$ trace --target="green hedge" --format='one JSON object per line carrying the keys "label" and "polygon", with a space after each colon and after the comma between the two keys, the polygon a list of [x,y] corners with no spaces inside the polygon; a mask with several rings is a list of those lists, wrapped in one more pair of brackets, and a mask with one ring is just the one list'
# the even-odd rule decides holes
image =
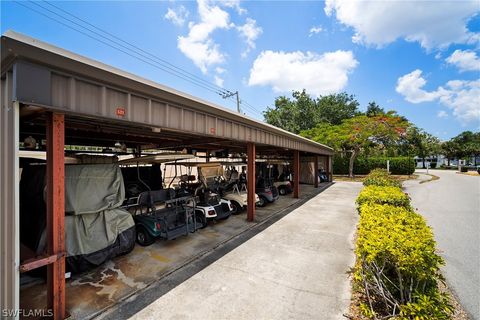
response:
{"label": "green hedge", "polygon": [[[412,210],[408,197],[399,188],[391,187],[367,186],[360,194],[358,198],[360,218],[356,247],[357,261],[354,270],[354,283],[363,290],[365,299],[359,306],[364,315],[373,318],[418,319],[450,319],[454,308],[449,303],[448,296],[439,292],[438,281],[443,279],[440,272],[440,268],[445,261],[436,253],[432,230],[428,227],[423,217]],[[385,202],[396,204],[376,204]],[[390,193],[392,199],[387,199]]]}
{"label": "green hedge", "polygon": [[[379,168],[386,168],[387,164],[387,160],[390,160],[390,173],[395,174],[409,175],[414,173],[415,169],[415,162],[413,158],[407,157],[363,157],[361,158],[357,158],[354,163],[354,174],[368,174],[372,169]],[[335,156],[333,160],[333,174],[348,174],[349,164],[349,158],[345,157]]]}
{"label": "green hedge", "polygon": [[362,190],[357,198],[356,203],[360,206],[367,203],[374,204],[387,204],[406,208],[410,208],[410,197],[399,188],[391,186],[377,186],[371,185],[366,187]]}
{"label": "green hedge", "polygon": [[401,187],[401,183],[398,181],[392,178],[390,174],[385,170],[387,169],[373,169],[367,176],[363,181],[363,185],[366,186],[374,185],[375,186],[386,186]]}

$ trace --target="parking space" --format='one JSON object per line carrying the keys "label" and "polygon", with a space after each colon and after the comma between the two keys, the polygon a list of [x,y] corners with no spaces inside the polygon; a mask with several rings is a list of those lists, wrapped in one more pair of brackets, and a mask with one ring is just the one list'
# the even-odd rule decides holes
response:
{"label": "parking space", "polygon": [[[319,190],[310,185],[301,185],[301,198],[295,199],[292,195],[282,196],[275,202],[263,208],[257,208],[255,223],[246,222],[246,214],[235,215],[226,220],[216,222],[203,229],[172,241],[158,240],[152,245],[147,247],[136,246],[132,252],[126,255],[114,258],[96,269],[74,276],[66,282],[67,311],[77,319],[86,319],[91,318],[112,307],[134,294],[140,292],[155,282],[162,281],[162,278],[244,232],[266,221],[297,203],[319,192]],[[23,286],[21,290],[21,307],[27,309],[41,308],[45,306],[46,298],[46,286],[43,280],[38,279],[29,284]]]}

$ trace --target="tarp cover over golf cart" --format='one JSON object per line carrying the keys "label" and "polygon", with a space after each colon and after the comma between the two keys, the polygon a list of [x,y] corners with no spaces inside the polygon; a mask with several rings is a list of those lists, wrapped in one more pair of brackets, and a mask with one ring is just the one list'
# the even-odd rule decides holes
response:
{"label": "tarp cover over golf cart", "polygon": [[[65,165],[65,239],[67,268],[73,272],[80,272],[101,264],[107,260],[121,254],[127,253],[132,250],[135,243],[135,228],[133,219],[127,211],[118,208],[123,202],[125,193],[121,171],[116,164],[96,164],[92,165]],[[32,166],[24,169],[22,173],[21,190],[21,212],[22,226],[28,225],[29,221],[36,221],[31,228],[26,227],[21,230],[22,243],[28,246],[38,254],[43,253],[46,249],[45,210],[45,166]],[[29,233],[29,229],[34,232]]]}

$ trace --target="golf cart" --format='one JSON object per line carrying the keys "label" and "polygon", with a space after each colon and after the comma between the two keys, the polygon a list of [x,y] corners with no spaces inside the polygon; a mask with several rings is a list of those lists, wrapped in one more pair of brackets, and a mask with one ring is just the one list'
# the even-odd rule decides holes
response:
{"label": "golf cart", "polygon": [[[125,194],[122,174],[117,164],[76,164],[74,165],[65,165],[65,242],[66,270],[76,274],[95,267],[116,256],[128,253],[135,247],[135,225],[131,215],[120,207],[123,203]],[[20,237],[22,250],[41,257],[46,251],[47,246],[46,229],[46,208],[45,199],[46,177],[46,165],[37,163],[23,164],[20,185]]]}
{"label": "golf cart", "polygon": [[273,180],[273,185],[277,188],[279,195],[286,195],[293,192],[292,182],[291,175],[289,167],[289,163],[282,160],[268,160],[266,168],[267,172],[267,176],[272,182]]}
{"label": "golf cart", "polygon": [[269,177],[267,165],[266,163],[256,163],[256,172],[258,172],[256,180],[256,192],[259,196],[260,200],[258,206],[262,207],[277,200],[279,197],[279,193],[277,187],[273,183],[273,179]]}
{"label": "golf cart", "polygon": [[135,221],[136,231],[136,239],[139,244],[143,246],[151,245],[157,238],[172,240],[180,236],[196,231],[201,225],[196,223],[197,219],[194,218],[195,206],[195,201],[191,195],[177,196],[174,190],[170,188],[164,189],[162,174],[160,168],[160,164],[166,162],[193,158],[193,155],[183,154],[157,154],[129,159],[121,161],[122,171],[127,178],[125,182],[128,194],[128,198],[124,203],[123,207],[131,212]]}
{"label": "golf cart", "polygon": [[329,180],[327,173],[322,169],[319,169],[318,171],[318,175],[320,182],[328,182]]}
{"label": "golf cart", "polygon": [[[206,227],[209,220],[223,220],[228,218],[234,210],[234,208],[230,200],[223,199],[210,188],[200,174],[197,179],[191,174],[193,167],[199,171],[203,168],[211,166],[217,166],[218,164],[194,162],[175,162],[173,163],[167,163],[166,165],[172,165],[175,169],[175,174],[168,187],[172,187],[174,181],[179,177],[179,181],[176,190],[177,197],[182,197],[188,194],[193,195],[195,199],[195,203],[186,204],[191,207],[195,204],[195,214],[196,222],[202,227]],[[182,174],[181,171],[178,177],[177,167],[187,167],[187,174]]]}
{"label": "golf cart", "polygon": [[178,237],[197,230],[195,218],[193,220],[193,214],[195,207],[190,207],[186,204],[193,200],[189,197],[175,198],[175,191],[172,189],[162,189],[154,191],[146,191],[141,193],[138,198],[138,203],[134,208],[134,218],[137,236],[136,239],[139,244],[143,246],[147,246],[152,244],[156,238],[160,238],[168,240],[172,240]]}
{"label": "golf cart", "polygon": [[[238,214],[247,209],[248,200],[245,180],[241,182],[239,173],[231,163],[222,163],[225,165],[231,165],[227,170],[223,170],[223,167],[220,163],[216,166],[213,164],[207,167],[200,167],[198,171],[199,175],[213,191],[220,195],[222,199],[230,200],[234,208],[232,214]],[[259,201],[259,197],[255,193],[255,204]]]}

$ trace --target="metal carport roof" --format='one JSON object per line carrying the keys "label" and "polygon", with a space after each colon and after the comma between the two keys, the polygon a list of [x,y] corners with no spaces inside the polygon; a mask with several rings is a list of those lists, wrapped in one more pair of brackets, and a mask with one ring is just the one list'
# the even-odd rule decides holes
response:
{"label": "metal carport roof", "polygon": [[12,31],[7,31],[2,37],[2,78],[9,72],[13,71],[13,99],[25,105],[42,107],[64,111],[68,115],[98,119],[109,120],[118,125],[137,125],[148,128],[156,137],[186,135],[199,137],[201,141],[217,142],[234,141],[241,143],[253,142],[259,146],[269,146],[286,150],[296,150],[323,155],[332,155],[332,149],[326,146],[240,114],[201,99],[93,60]]}

